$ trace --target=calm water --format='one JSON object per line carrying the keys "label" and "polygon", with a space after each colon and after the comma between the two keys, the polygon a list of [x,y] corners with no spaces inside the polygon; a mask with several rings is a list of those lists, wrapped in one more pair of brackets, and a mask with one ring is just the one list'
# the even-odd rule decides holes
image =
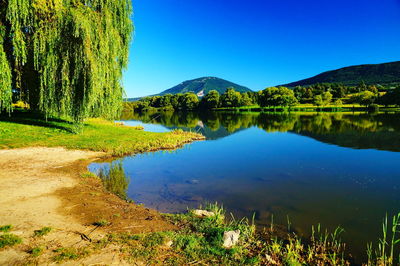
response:
{"label": "calm water", "polygon": [[[130,178],[128,196],[137,202],[164,212],[180,212],[205,202],[219,202],[238,217],[251,217],[254,212],[257,225],[269,225],[273,213],[275,223],[286,224],[288,215],[294,229],[305,237],[310,234],[311,226],[319,223],[331,230],[340,224],[346,231],[342,238],[351,245],[353,254],[363,254],[369,241],[375,241],[379,236],[382,219],[386,214],[392,215],[400,211],[400,114],[240,114],[218,113],[203,114],[189,113],[182,114],[156,113],[123,118],[127,124],[144,124],[145,130],[161,132],[177,128],[201,132],[208,140],[193,143],[173,152],[163,151],[143,154],[122,159],[125,172]],[[90,168],[95,169],[103,164],[92,164]]]}

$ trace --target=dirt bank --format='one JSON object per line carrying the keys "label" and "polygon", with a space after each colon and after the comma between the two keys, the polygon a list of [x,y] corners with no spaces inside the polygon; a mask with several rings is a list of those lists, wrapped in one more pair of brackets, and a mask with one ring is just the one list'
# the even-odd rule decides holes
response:
{"label": "dirt bank", "polygon": [[[23,242],[17,246],[0,249],[0,265],[7,264],[18,264],[29,261],[36,263],[52,263],[55,255],[54,251],[60,248],[82,248],[92,240],[101,239],[109,232],[119,232],[123,231],[137,233],[175,229],[172,225],[164,221],[157,212],[134,204],[128,203],[111,194],[104,191],[100,181],[95,178],[84,178],[80,175],[85,171],[88,163],[104,155],[104,153],[68,150],[61,148],[23,148],[25,149],[0,150],[0,225],[13,225],[12,233],[22,238]],[[96,249],[82,259],[69,262],[73,264],[123,264],[123,259],[120,255],[119,248],[111,246],[104,249]],[[43,237],[34,237],[34,231],[44,227],[52,227],[51,232]],[[43,254],[35,258],[28,252],[35,247],[41,247]],[[102,227],[95,226],[94,223],[101,220],[108,221],[109,225]]]}

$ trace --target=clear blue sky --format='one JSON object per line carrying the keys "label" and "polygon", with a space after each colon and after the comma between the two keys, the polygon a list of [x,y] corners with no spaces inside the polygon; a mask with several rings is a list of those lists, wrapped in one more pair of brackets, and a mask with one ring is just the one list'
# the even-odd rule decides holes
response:
{"label": "clear blue sky", "polygon": [[124,84],[128,98],[158,93],[185,80],[206,76],[217,76],[256,90],[309,77],[324,71],[351,65],[370,63],[379,63],[400,60],[400,0],[133,0],[135,29],[134,40],[131,45],[129,66],[124,76]]}

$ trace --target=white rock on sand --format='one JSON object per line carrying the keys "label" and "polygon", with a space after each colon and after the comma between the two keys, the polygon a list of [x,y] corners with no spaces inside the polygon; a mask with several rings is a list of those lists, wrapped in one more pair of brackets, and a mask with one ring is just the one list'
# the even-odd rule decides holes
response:
{"label": "white rock on sand", "polygon": [[238,242],[240,234],[240,230],[235,230],[237,231],[228,231],[224,232],[223,239],[223,247],[226,248],[230,248],[234,246]]}
{"label": "white rock on sand", "polygon": [[193,214],[199,217],[211,217],[215,215],[215,213],[214,212],[203,210],[197,209],[193,211]]}

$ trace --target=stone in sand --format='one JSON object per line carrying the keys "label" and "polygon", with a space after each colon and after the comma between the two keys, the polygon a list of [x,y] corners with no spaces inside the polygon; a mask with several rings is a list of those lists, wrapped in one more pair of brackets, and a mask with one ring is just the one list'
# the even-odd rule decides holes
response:
{"label": "stone in sand", "polygon": [[194,210],[193,213],[195,215],[199,217],[211,217],[215,215],[214,212],[212,212],[204,210],[196,209],[198,210]]}
{"label": "stone in sand", "polygon": [[223,239],[223,247],[226,248],[230,248],[234,246],[238,242],[240,234],[240,230],[235,230],[237,231],[228,231],[224,232]]}

